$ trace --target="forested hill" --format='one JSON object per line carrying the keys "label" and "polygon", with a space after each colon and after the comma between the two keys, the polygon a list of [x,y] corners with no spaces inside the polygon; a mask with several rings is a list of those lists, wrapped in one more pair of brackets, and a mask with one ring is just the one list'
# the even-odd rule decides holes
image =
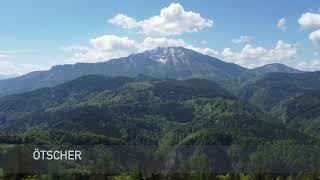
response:
{"label": "forested hill", "polygon": [[[24,93],[0,98],[0,141],[4,144],[9,144],[9,148],[14,144],[29,144],[33,147],[46,146],[57,148],[62,146],[77,148],[84,146],[91,148],[90,152],[96,152],[81,167],[90,172],[96,172],[102,167],[114,169],[118,167],[131,169],[136,167],[136,163],[145,164],[145,158],[161,159],[162,168],[167,170],[179,164],[194,169],[215,167],[217,172],[230,172],[231,168],[238,172],[247,172],[252,169],[258,168],[270,171],[291,169],[295,171],[304,168],[311,169],[317,166],[317,154],[315,149],[303,149],[303,151],[288,147],[303,147],[319,144],[318,136],[287,128],[269,114],[261,111],[255,106],[240,100],[213,81],[198,79],[180,80],[164,79],[156,79],[145,76],[140,76],[136,78],[114,77],[107,77],[96,75],[88,75],[51,88],[44,88]],[[65,164],[61,161],[61,167],[71,172],[78,171],[79,163],[75,162]],[[185,153],[182,163],[175,158],[182,158],[182,154],[175,154],[178,149]],[[113,149],[114,145],[122,147],[123,153],[117,148]],[[274,166],[274,163],[282,163],[281,167]],[[306,152],[311,159],[303,158]],[[125,161],[121,161],[118,157],[123,157]],[[127,146],[140,147],[131,149]],[[104,169],[100,173],[109,172]],[[98,163],[92,164],[92,159]],[[145,170],[153,167],[149,166]]]}
{"label": "forested hill", "polygon": [[312,90],[320,89],[320,72],[306,72],[304,73],[270,73],[252,78],[242,83],[240,90],[240,97],[259,107],[263,110],[269,111],[270,110],[279,103],[284,100],[292,97],[300,93]]}
{"label": "forested hill", "polygon": [[[155,79],[146,77],[132,78],[116,77],[112,78],[96,75],[88,75],[52,88],[45,88],[21,94],[7,96],[0,99],[0,118],[1,122],[0,129],[4,131],[9,131],[27,132],[31,129],[53,129],[76,133],[83,132],[99,135],[115,139],[128,144],[158,144],[169,139],[176,144],[180,143],[213,144],[228,144],[245,142],[253,140],[263,142],[272,142],[280,140],[288,140],[300,143],[308,143],[308,137],[271,122],[275,121],[268,115],[257,108],[240,100],[214,82],[198,79],[193,79],[180,81],[169,79]],[[215,139],[221,136],[225,138],[219,140]],[[171,139],[170,133],[177,138]]]}
{"label": "forested hill", "polygon": [[152,50],[116,59],[108,60],[104,62],[94,63],[83,63],[63,65],[57,65],[46,71],[32,72],[25,75],[10,79],[0,80],[0,96],[24,92],[44,87],[53,87],[60,84],[86,75],[95,74],[110,76],[119,76],[134,77],[140,74],[144,74],[150,76],[158,78],[187,79],[194,78],[199,78],[213,80],[223,86],[234,88],[236,84],[238,84],[240,80],[250,75],[249,70],[238,65],[225,62],[213,57],[202,54],[192,50],[181,47],[160,47]]}

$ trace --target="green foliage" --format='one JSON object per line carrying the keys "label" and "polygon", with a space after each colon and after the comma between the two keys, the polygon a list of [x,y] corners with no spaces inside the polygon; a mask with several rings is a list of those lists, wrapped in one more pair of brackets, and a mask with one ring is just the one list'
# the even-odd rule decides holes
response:
{"label": "green foliage", "polygon": [[[66,167],[62,174],[73,172],[87,174],[98,171],[102,172],[111,171],[117,168],[121,170],[145,167],[144,171],[133,175],[116,175],[116,179],[140,179],[152,171],[153,166],[147,167],[143,166],[143,162],[151,159],[165,162],[163,166],[164,172],[169,173],[175,168],[195,173],[218,171],[216,172],[228,172],[232,169],[241,172],[253,169],[257,171],[275,167],[273,163],[289,169],[299,169],[299,163],[310,164],[317,166],[311,159],[307,159],[301,156],[295,161],[299,154],[292,149],[286,150],[278,149],[274,150],[264,149],[262,145],[276,146],[281,145],[314,145],[318,143],[317,137],[318,129],[313,127],[319,123],[318,119],[311,121],[313,128],[306,123],[305,131],[299,131],[287,128],[283,124],[275,123],[278,119],[250,104],[238,99],[215,83],[205,80],[195,79],[182,81],[163,79],[108,78],[94,75],[75,80],[53,88],[47,88],[16,95],[0,98],[0,141],[9,144],[17,144],[28,143],[53,147],[59,147],[63,145],[77,147],[83,145],[95,148],[90,155],[98,161],[91,161],[66,163],[62,162],[50,164],[49,169],[53,171]],[[125,153],[107,147],[111,145],[138,145],[138,149],[130,149]],[[243,178],[250,180],[251,176],[230,174],[225,176],[216,176],[217,179]],[[311,97],[305,99],[313,100],[311,105],[317,106],[317,99]],[[286,156],[276,162],[272,159],[278,156]],[[291,105],[287,109],[293,109],[301,106]],[[312,151],[308,151],[314,157],[319,154]],[[303,107],[311,104],[305,103],[298,103]],[[153,145],[149,148],[144,148],[144,145]],[[127,162],[119,161],[122,157]],[[208,177],[200,175],[199,179]],[[184,151],[187,146],[192,148]],[[303,113],[297,110],[298,115]],[[270,155],[269,150],[275,153]],[[303,132],[312,132],[307,134]]]}
{"label": "green foliage", "polygon": [[240,88],[240,92],[239,93],[240,97],[256,105],[264,110],[269,111],[276,105],[280,102],[287,99],[292,97],[300,93],[311,90],[320,89],[320,82],[319,78],[320,74],[319,72],[308,72],[306,73],[271,73],[249,79],[249,80],[243,82]]}

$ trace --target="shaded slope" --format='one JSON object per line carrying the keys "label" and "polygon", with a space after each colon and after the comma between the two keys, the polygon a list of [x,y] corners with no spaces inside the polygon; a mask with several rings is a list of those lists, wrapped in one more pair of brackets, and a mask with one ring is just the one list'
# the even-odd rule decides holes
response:
{"label": "shaded slope", "polygon": [[194,79],[181,81],[167,79],[163,80],[152,79],[110,78],[99,76],[86,76],[53,88],[54,97],[50,88],[41,89],[26,93],[4,97],[0,99],[0,130],[5,131],[32,132],[32,129],[55,130],[64,131],[76,134],[81,133],[88,133],[90,137],[103,136],[100,142],[122,142],[126,144],[157,144],[161,147],[168,143],[172,145],[185,144],[201,144],[206,145],[210,144],[259,143],[272,143],[278,141],[301,143],[313,143],[312,139],[307,136],[285,128],[282,126],[273,124],[270,116],[262,112],[257,108],[239,100],[215,83],[207,80]]}
{"label": "shaded slope", "polygon": [[320,72],[309,72],[307,73],[272,73],[256,77],[248,80],[243,83],[242,84],[240,92],[240,97],[256,105],[262,109],[268,111],[270,110],[279,103],[283,100],[294,96],[298,94],[303,92],[320,88]]}

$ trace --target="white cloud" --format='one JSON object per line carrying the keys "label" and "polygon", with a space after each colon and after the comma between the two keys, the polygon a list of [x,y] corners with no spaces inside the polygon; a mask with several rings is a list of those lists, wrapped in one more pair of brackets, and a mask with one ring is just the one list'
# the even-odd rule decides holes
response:
{"label": "white cloud", "polygon": [[238,38],[232,39],[232,43],[238,44],[242,43],[246,43],[250,42],[252,38],[250,36],[244,35],[242,35]]}
{"label": "white cloud", "polygon": [[220,54],[219,53],[217,50],[209,48],[202,48],[194,47],[190,45],[186,46],[186,48],[199,52],[206,55],[214,57]]}
{"label": "white cloud", "polygon": [[284,18],[280,18],[282,19],[279,19],[277,23],[277,27],[282,30],[286,30],[287,28],[286,23],[286,19]]}
{"label": "white cloud", "polygon": [[225,48],[222,53],[222,55],[225,59],[226,61],[230,61],[237,64],[241,65],[245,67],[252,68],[266,64],[279,62],[282,63],[289,63],[296,58],[297,53],[297,49],[295,45],[289,44],[282,41],[278,41],[274,48],[268,49],[259,46],[257,47],[247,44],[244,46],[240,52],[235,52],[231,49],[229,48]]}
{"label": "white cloud", "polygon": [[[301,28],[306,29],[311,29],[320,28],[320,14],[318,13],[312,13],[309,12],[302,14],[298,21],[298,24],[299,22]],[[309,38],[314,44],[319,45],[320,45],[320,29],[315,31],[314,31],[310,33]]]}
{"label": "white cloud", "polygon": [[20,54],[24,55],[25,54],[30,53],[34,53],[39,51],[28,49],[18,49],[16,50],[0,50],[0,74],[9,75],[20,75],[28,73],[32,71],[36,71],[49,69],[49,66],[44,67],[44,66],[28,63],[23,63],[16,60],[15,60],[17,55]]}
{"label": "white cloud", "polygon": [[313,60],[309,61],[304,61],[297,64],[297,68],[304,71],[319,71],[320,69],[320,60]]}
{"label": "white cloud", "polygon": [[109,18],[109,22],[118,26],[120,26],[125,29],[129,29],[133,28],[138,27],[140,26],[140,22],[139,24],[135,19],[124,14],[119,14],[114,17],[110,19]]}
{"label": "white cloud", "polygon": [[20,75],[25,74],[29,72],[43,70],[49,69],[49,67],[43,67],[39,65],[29,64],[22,64],[14,63],[8,60],[1,60],[0,63],[0,74],[5,74],[9,75],[16,74]]}
{"label": "white cloud", "polygon": [[121,37],[113,35],[105,35],[90,40],[89,42],[90,46],[87,47],[83,46],[73,46],[60,48],[66,52],[72,53],[72,57],[67,59],[65,63],[88,62],[94,62],[105,61],[116,58],[123,57],[127,56],[133,53],[137,53],[153,49],[157,47],[166,47],[181,46],[190,49],[194,50],[207,55],[214,56],[218,55],[218,51],[210,48],[203,48],[195,47],[187,43],[181,39],[159,38],[155,38],[147,37],[142,41],[137,41],[130,39],[127,37]]}
{"label": "white cloud", "polygon": [[252,59],[257,58],[263,55],[267,52],[267,50],[261,47],[254,47],[251,45],[247,44],[242,48],[241,52],[234,52],[229,48],[225,48],[222,54],[225,58],[237,61],[240,61],[248,59]]}
{"label": "white cloud", "polygon": [[297,54],[297,49],[296,45],[286,43],[280,40],[279,42],[278,40],[276,47],[272,49],[268,51],[268,52],[263,58],[264,60],[271,61],[281,62],[282,61],[295,59]]}
{"label": "white cloud", "polygon": [[95,62],[117,58],[127,56],[130,54],[135,53],[140,49],[139,44],[138,44],[133,40],[132,40],[127,37],[120,37],[113,35],[106,35],[95,38],[94,38],[89,41],[90,47],[80,46],[74,46],[64,47],[62,48],[64,51],[73,53],[73,56],[71,58],[67,59],[67,63],[86,62]]}
{"label": "white cloud", "polygon": [[[263,56],[267,51],[267,50],[261,47],[254,47],[251,45],[248,44],[244,46],[240,52],[235,52],[230,48],[225,48],[222,53],[222,55],[226,61],[228,61],[241,65],[245,67],[249,67],[249,68],[253,67],[258,66],[260,65],[259,58]],[[255,62],[254,60],[255,58]]]}
{"label": "white cloud", "polygon": [[164,36],[177,35],[185,33],[197,32],[205,28],[213,26],[213,21],[209,19],[205,19],[198,13],[190,11],[185,11],[182,5],[178,3],[172,3],[167,7],[164,8],[160,11],[160,15],[154,16],[137,22],[134,18],[121,14],[119,14],[109,20],[110,23],[120,26],[126,29],[135,28],[140,28],[142,32],[146,35],[151,36]]}
{"label": "white cloud", "polygon": [[113,35],[103,35],[105,36],[98,37],[90,40],[90,43],[95,49],[108,51],[112,51],[115,53],[123,51],[136,51],[137,49],[136,42],[133,40],[131,40],[127,37],[120,37]]}
{"label": "white cloud", "polygon": [[318,13],[312,13],[309,12],[302,14],[298,21],[299,24],[301,28],[305,28],[303,29],[310,28],[320,28],[320,14]]}
{"label": "white cloud", "polygon": [[315,31],[311,33],[310,32],[309,38],[313,43],[320,46],[320,30],[316,30],[318,31]]}
{"label": "white cloud", "polygon": [[12,63],[11,63],[7,61],[0,61],[0,73],[3,74],[14,74],[13,72],[19,71],[18,70],[17,66]]}

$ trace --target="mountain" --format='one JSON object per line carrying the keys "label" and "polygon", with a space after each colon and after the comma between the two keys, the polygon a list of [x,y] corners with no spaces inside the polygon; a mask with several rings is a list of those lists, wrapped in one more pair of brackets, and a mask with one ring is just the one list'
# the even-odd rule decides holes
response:
{"label": "mountain", "polygon": [[[234,98],[234,96],[216,84],[207,80],[193,79],[183,81],[169,80],[144,80],[140,78],[107,77],[96,75],[88,75],[51,88],[43,88],[28,92],[4,97],[0,99],[0,129],[14,129],[19,130],[27,128],[26,124],[31,125],[41,125],[40,120],[43,116],[43,123],[49,123],[51,119],[45,116],[48,114],[57,114],[52,116],[55,120],[51,123],[60,124],[56,118],[61,117],[67,124],[68,118],[66,111],[77,113],[83,113],[88,107],[88,110],[93,109],[97,114],[91,116],[95,118],[99,111],[104,112],[108,109],[114,113],[116,119],[120,116],[137,113],[139,114],[160,112],[172,119],[173,118],[179,116],[190,118],[190,109],[184,105],[180,105],[179,101],[185,101],[189,99],[204,97],[213,98],[217,97],[228,98]],[[182,117],[173,120],[176,121],[186,121]],[[74,129],[76,126],[65,125],[60,128],[72,127]],[[106,109],[101,109],[101,105],[109,107]],[[34,124],[32,116],[38,120]],[[67,117],[59,116],[60,112]],[[101,125],[93,126],[95,129]],[[88,116],[83,117],[88,119]]]}
{"label": "mountain", "polygon": [[320,138],[320,128],[319,130],[320,120],[320,72],[301,72],[299,73],[269,73],[255,77],[243,82],[240,88],[240,92],[239,96],[246,101],[257,106],[261,109],[268,112],[272,117],[278,117],[274,119],[288,128],[297,130],[315,137]]}
{"label": "mountain", "polygon": [[310,90],[304,91],[293,96],[289,98],[283,100],[272,108],[271,112],[273,116],[278,117],[279,122],[286,126],[286,127],[291,129],[295,129],[301,132],[320,139],[320,89],[315,90]]}
{"label": "mountain", "polygon": [[259,75],[274,72],[291,73],[300,73],[303,71],[298,70],[280,63],[272,63],[274,64],[269,64],[259,67],[252,69],[252,72]]}
{"label": "mountain", "polygon": [[300,93],[303,93],[307,91],[320,89],[320,72],[307,72],[303,73],[270,73],[252,78],[242,83],[240,92],[239,96],[243,99],[248,101],[253,104],[257,105],[259,107],[264,110],[269,111],[280,102],[297,95]]}
{"label": "mountain", "polygon": [[0,96],[24,92],[44,87],[52,87],[57,85],[77,78],[85,75],[96,74],[111,76],[119,76],[134,77],[143,74],[157,78],[185,79],[196,78],[211,80],[215,81],[223,87],[233,92],[237,92],[241,82],[250,78],[253,76],[271,72],[289,72],[291,73],[302,72],[281,64],[272,64],[251,70],[242,67],[232,63],[227,63],[216,58],[199,53],[192,50],[181,47],[160,47],[155,49],[121,58],[98,63],[81,63],[69,65],[58,65],[53,67],[47,71],[32,72],[28,74],[14,78],[2,80],[0,80]]}
{"label": "mountain", "polygon": [[[0,99],[0,128],[2,132],[12,131],[16,132],[33,133],[32,129],[47,131],[61,131],[60,134],[81,132],[91,134],[86,140],[93,141],[90,137],[94,138],[98,136],[102,137],[106,143],[143,144],[157,144],[162,146],[164,142],[169,142],[173,145],[181,144],[228,144],[245,142],[253,138],[261,142],[268,141],[286,140],[290,139],[298,143],[305,142],[306,135],[300,135],[295,132],[273,123],[270,116],[264,113],[257,108],[238,99],[215,83],[207,80],[197,79],[181,80],[163,79],[147,79],[116,77],[107,77],[96,75],[88,75],[51,88],[44,88],[20,94],[7,96]],[[37,138],[37,142],[47,142],[49,137],[45,137],[45,139]],[[220,136],[225,138],[219,139]]]}
{"label": "mountain", "polygon": [[199,78],[217,81],[221,85],[231,90],[238,86],[239,82],[251,75],[249,70],[238,65],[224,62],[215,58],[181,47],[163,47],[129,56],[100,63],[81,63],[70,65],[60,65],[52,67],[51,69],[47,71],[33,72],[16,78],[0,81],[0,96],[8,95],[27,91],[43,87],[51,87],[85,75],[94,74],[99,74],[109,76],[119,76],[134,77],[140,74],[143,74],[158,78],[186,79],[195,78]]}
{"label": "mountain", "polygon": [[[80,168],[98,170],[101,166],[113,169],[121,168],[124,172],[127,167],[134,169],[137,163],[147,164],[146,169],[152,168],[150,159],[161,162],[161,170],[175,169],[180,164],[179,171],[183,168],[199,169],[202,173],[204,168],[215,168],[215,172],[229,172],[231,168],[239,172],[252,172],[250,168],[267,170],[280,171],[286,168],[301,169],[301,163],[306,168],[314,167],[318,159],[314,158],[310,161],[305,161],[305,153],[295,153],[296,148],[287,148],[293,145],[314,145],[318,140],[302,132],[290,129],[274,122],[273,117],[260,110],[255,106],[238,99],[216,83],[208,80],[198,79],[179,80],[167,79],[157,79],[145,76],[140,76],[136,78],[120,77],[107,77],[99,75],[89,75],[49,88],[43,88],[32,91],[0,98],[0,141],[4,144],[9,144],[10,149],[2,154],[2,158],[14,148],[13,144],[32,144],[37,147],[45,145],[53,149],[58,149],[64,146],[77,149],[83,146],[91,148],[86,153],[91,154],[82,161],[74,161],[60,165],[63,169],[76,170]],[[318,157],[315,153],[304,150],[308,157]],[[273,164],[281,162],[281,169]],[[275,157],[283,158],[275,161]],[[110,172],[104,169],[100,172]],[[265,162],[261,168],[261,161]]]}
{"label": "mountain", "polygon": [[280,103],[272,109],[272,113],[280,118],[284,124],[288,127],[298,129],[305,131],[310,134],[316,135],[320,138],[320,130],[318,125],[320,121],[320,89],[316,90],[306,91],[284,101]]}
{"label": "mountain", "polygon": [[[110,138],[126,144],[157,144],[164,141],[169,141],[168,136],[173,131],[179,131],[173,135],[181,138],[169,140],[171,142],[188,144],[193,143],[207,144],[244,142],[244,139],[259,138],[263,141],[273,141],[277,139],[294,138],[294,141],[301,142],[299,135],[276,124],[272,124],[271,117],[257,108],[238,99],[215,83],[207,80],[197,79],[182,80],[162,79],[147,79],[116,77],[107,77],[96,75],[88,75],[51,88],[44,88],[20,94],[7,96],[0,99],[0,128],[2,132],[8,131],[27,132],[31,129],[53,129],[71,132],[85,132]],[[231,136],[226,140],[218,140],[214,138],[219,134],[223,136]]]}

